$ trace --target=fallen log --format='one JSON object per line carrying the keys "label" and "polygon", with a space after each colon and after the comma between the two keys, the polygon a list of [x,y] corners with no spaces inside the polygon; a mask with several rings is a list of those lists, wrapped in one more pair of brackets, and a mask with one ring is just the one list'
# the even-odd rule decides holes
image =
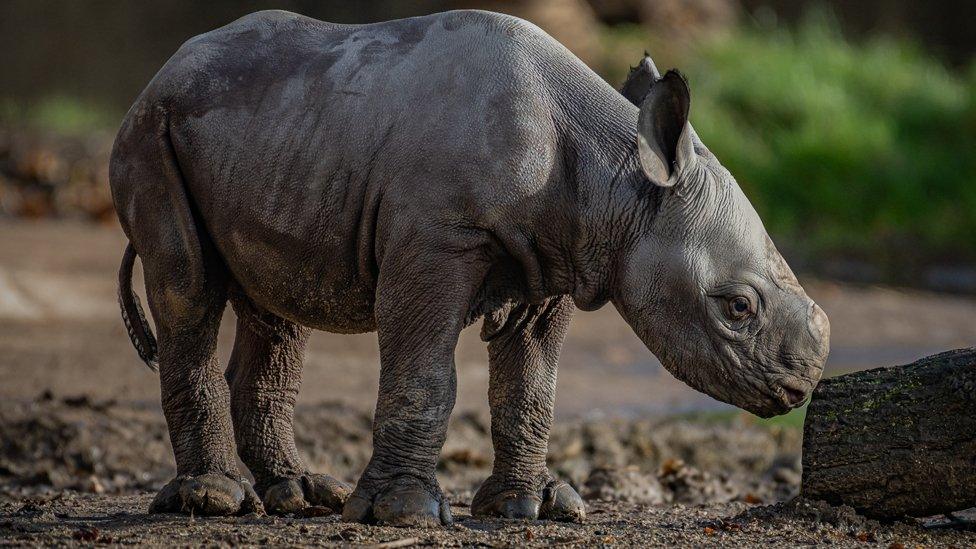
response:
{"label": "fallen log", "polygon": [[804,425],[801,492],[804,497],[849,505],[868,517],[884,519],[941,514],[976,506],[976,349],[961,349],[923,358],[909,365],[875,369],[824,379],[814,391]]}

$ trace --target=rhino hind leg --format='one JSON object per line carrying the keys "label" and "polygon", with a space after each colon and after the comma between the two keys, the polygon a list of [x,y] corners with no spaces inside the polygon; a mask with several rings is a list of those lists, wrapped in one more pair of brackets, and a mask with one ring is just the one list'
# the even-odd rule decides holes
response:
{"label": "rhino hind leg", "polygon": [[586,514],[583,501],[573,488],[566,483],[552,478],[546,466],[546,457],[553,412],[558,355],[574,310],[573,301],[567,296],[552,298],[540,305],[521,305],[513,308],[499,326],[491,327],[487,324],[482,336],[489,340],[489,401],[491,412],[491,427],[495,456],[492,475],[481,485],[472,502],[472,513],[477,516],[499,516],[507,518],[555,520],[581,522]]}
{"label": "rhino hind leg", "polygon": [[347,485],[327,475],[311,473],[298,454],[294,435],[293,414],[300,387],[305,346],[311,330],[256,308],[247,298],[236,293],[231,299],[238,317],[236,337],[227,376],[231,391],[231,407],[236,443],[240,457],[255,477],[257,492],[262,496],[266,511],[270,513],[291,513],[310,506],[325,506],[337,512],[341,510],[351,490]]}
{"label": "rhino hind leg", "polygon": [[177,477],[162,489],[151,504],[150,512],[179,512],[200,515],[229,515],[261,511],[261,504],[250,485],[240,472],[235,458],[230,409],[229,390],[216,357],[217,332],[226,300],[225,282],[218,261],[213,261],[197,280],[200,284],[188,283],[178,273],[186,272],[173,266],[187,265],[189,271],[194,269],[193,261],[185,262],[185,255],[158,246],[144,259],[147,291],[159,334],[159,369],[162,405],[176,459]]}
{"label": "rhino hind leg", "polygon": [[230,410],[229,389],[216,358],[217,333],[227,297],[227,273],[223,262],[194,212],[169,138],[166,118],[157,116],[161,111],[148,110],[145,115],[122,129],[113,152],[110,180],[120,220],[134,249],[142,259],[147,297],[158,333],[158,364],[161,392],[161,402],[175,456],[177,477],[159,492],[150,507],[150,512],[181,512],[202,515],[226,515],[262,510],[252,488],[240,473],[235,455]]}

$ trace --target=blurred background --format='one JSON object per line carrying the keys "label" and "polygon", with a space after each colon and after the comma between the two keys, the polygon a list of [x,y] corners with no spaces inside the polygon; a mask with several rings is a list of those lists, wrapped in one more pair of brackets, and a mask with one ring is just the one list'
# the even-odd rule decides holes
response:
{"label": "blurred background", "polygon": [[[153,403],[158,397],[157,380],[141,366],[124,333],[115,305],[115,273],[125,242],[116,224],[107,183],[107,159],[120,118],[155,72],[184,40],[259,9],[280,8],[335,22],[362,23],[472,6],[526,17],[556,37],[616,88],[646,49],[662,69],[677,67],[688,76],[693,93],[692,120],[700,136],[737,178],[810,293],[831,316],[834,336],[828,374],[909,361],[943,349],[976,345],[976,68],[975,2],[969,1],[868,0],[811,2],[783,0],[448,0],[392,1],[232,0],[144,2],[117,0],[5,0],[0,3],[0,398],[32,398],[43,391]],[[610,307],[578,316],[561,362],[559,416],[730,410],[672,380]],[[378,370],[375,336],[314,335],[310,348],[303,400],[346,399],[366,408],[373,404]],[[486,353],[473,330],[467,331],[458,350],[461,408],[485,408]],[[226,360],[234,326],[226,322],[220,345]]]}

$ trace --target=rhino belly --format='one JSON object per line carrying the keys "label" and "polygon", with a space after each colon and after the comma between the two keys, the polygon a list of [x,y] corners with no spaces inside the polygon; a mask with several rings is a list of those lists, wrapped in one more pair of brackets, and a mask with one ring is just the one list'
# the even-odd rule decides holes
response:
{"label": "rhino belly", "polygon": [[[301,237],[273,231],[253,223],[248,226],[237,226],[218,231],[214,239],[236,282],[247,296],[263,309],[304,326],[336,333],[361,333],[375,330],[374,309],[375,285],[370,276],[362,277],[358,272],[357,261],[344,246],[338,246],[327,238],[319,240],[312,236]],[[327,234],[329,227],[308,234]]]}

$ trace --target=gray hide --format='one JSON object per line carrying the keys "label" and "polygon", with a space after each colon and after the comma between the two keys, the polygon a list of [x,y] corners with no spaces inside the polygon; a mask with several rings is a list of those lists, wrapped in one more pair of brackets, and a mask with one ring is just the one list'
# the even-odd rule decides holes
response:
{"label": "gray hide", "polygon": [[[648,58],[632,75],[622,96],[552,38],[524,20],[487,12],[461,11],[368,25],[337,25],[277,11],[255,13],[187,42],[162,68],[128,112],[117,139],[111,161],[111,188],[121,224],[130,241],[120,274],[123,315],[141,357],[159,368],[163,406],[176,457],[177,477],[157,495],[151,510],[223,515],[262,509],[288,513],[310,504],[342,509],[344,520],[428,526],[450,523],[450,510],[433,475],[455,397],[454,349],[461,329],[483,317],[482,337],[488,342],[494,469],[471,503],[477,515],[583,520],[583,503],[570,486],[551,477],[545,463],[559,350],[575,307],[591,311],[610,301],[670,372],[701,391],[761,415],[781,414],[804,401],[819,377],[828,349],[828,320],[800,287],[736,183],[698,139],[688,123],[689,87],[676,71],[659,78]],[[346,333],[377,331],[382,366],[374,426],[374,454],[353,492],[330,476],[309,471],[296,452],[291,421],[309,329]],[[226,374],[214,358],[218,323],[228,300],[238,313],[237,339]],[[143,261],[149,305],[159,335],[157,345],[129,283],[136,253]],[[236,466],[235,449],[257,480],[253,491]]]}

